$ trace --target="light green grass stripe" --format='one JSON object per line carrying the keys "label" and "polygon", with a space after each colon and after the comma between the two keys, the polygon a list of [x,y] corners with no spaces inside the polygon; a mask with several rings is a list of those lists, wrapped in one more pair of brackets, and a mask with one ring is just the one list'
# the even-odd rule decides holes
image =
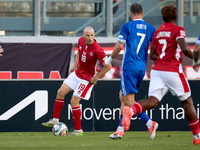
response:
{"label": "light green grass stripe", "polygon": [[74,137],[69,136],[70,133],[63,137],[58,137],[54,136],[52,132],[0,132],[0,150],[59,150],[116,150],[200,150],[200,145],[194,145],[192,142],[193,138],[191,132],[164,132],[158,131],[157,136],[153,141],[149,139],[149,133],[145,131],[146,132],[125,132],[125,136],[120,140],[113,140],[108,137],[113,132],[84,132],[84,136]]}

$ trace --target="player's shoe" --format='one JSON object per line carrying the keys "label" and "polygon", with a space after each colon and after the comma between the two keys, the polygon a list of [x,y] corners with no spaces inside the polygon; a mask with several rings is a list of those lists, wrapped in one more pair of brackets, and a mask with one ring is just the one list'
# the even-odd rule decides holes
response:
{"label": "player's shoe", "polygon": [[125,131],[128,131],[130,126],[132,116],[131,109],[129,106],[125,106],[123,109],[123,115],[122,122],[122,126],[123,126]]}
{"label": "player's shoe", "polygon": [[111,139],[116,139],[114,140],[121,139],[124,135],[124,131],[119,131],[115,130],[117,131],[115,132],[109,136]]}
{"label": "player's shoe", "polygon": [[55,124],[60,123],[56,120],[51,119],[47,122],[42,123],[42,126],[47,127],[53,127]]}
{"label": "player's shoe", "polygon": [[68,136],[83,136],[83,132],[84,133],[82,129],[80,130],[75,130]]}
{"label": "player's shoe", "polygon": [[197,145],[200,144],[200,138],[197,139],[193,138],[193,144]]}
{"label": "player's shoe", "polygon": [[159,126],[157,122],[153,121],[152,120],[152,125],[149,129],[148,127],[148,130],[150,134],[150,140],[154,140],[154,139],[156,136],[156,131],[158,127]]}

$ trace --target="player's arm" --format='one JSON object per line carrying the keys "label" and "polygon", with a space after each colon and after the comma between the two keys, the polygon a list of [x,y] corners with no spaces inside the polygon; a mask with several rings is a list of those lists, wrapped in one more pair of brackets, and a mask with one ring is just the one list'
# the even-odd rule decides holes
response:
{"label": "player's arm", "polygon": [[192,60],[193,56],[192,52],[189,47],[186,43],[185,39],[183,38],[178,38],[177,41],[181,49],[184,54],[185,55],[190,58],[191,58]]}
{"label": "player's arm", "polygon": [[118,41],[114,47],[113,51],[111,55],[110,57],[109,55],[109,58],[105,60],[104,65],[105,67],[109,67],[107,65],[111,63],[113,59],[117,56],[124,46],[124,43],[120,41]]}
{"label": "player's arm", "polygon": [[3,46],[0,46],[0,56],[3,56],[1,53],[5,52],[4,51],[2,47]]}
{"label": "player's arm", "polygon": [[106,66],[104,66],[98,74],[90,79],[90,83],[92,84],[96,84],[98,79],[100,78],[108,72],[112,67],[111,63]]}
{"label": "player's arm", "polygon": [[77,52],[75,61],[72,67],[70,68],[69,73],[69,74],[73,72],[73,70],[74,72],[76,68],[78,63],[79,57],[79,52]]}
{"label": "player's arm", "polygon": [[151,46],[150,49],[150,59],[154,60],[155,62],[157,60],[158,56],[157,51],[156,53],[156,48],[153,46]]}
{"label": "player's arm", "polygon": [[197,43],[194,47],[193,54],[193,69],[197,72],[198,72],[200,64],[199,58],[200,50],[200,45],[198,44]]}

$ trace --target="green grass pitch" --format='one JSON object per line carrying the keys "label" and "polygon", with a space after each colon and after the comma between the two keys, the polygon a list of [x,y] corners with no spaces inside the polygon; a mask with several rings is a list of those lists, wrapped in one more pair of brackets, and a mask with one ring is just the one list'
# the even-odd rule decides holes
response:
{"label": "green grass pitch", "polygon": [[158,131],[157,136],[153,141],[149,139],[149,135],[148,131],[142,132],[132,132],[128,131],[130,132],[125,132],[124,138],[120,140],[113,140],[109,138],[109,135],[114,132],[84,132],[84,136],[76,137],[69,137],[70,131],[66,136],[62,137],[58,137],[54,136],[52,132],[0,132],[0,150],[101,150],[159,150],[200,150],[200,145],[194,145],[192,142],[192,133],[188,131],[189,132],[183,132],[179,131],[175,132],[167,132],[169,131],[164,132]]}

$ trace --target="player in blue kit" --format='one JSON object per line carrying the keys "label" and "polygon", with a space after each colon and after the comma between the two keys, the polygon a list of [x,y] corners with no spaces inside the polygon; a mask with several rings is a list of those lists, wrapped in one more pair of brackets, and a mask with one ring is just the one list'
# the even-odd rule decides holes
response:
{"label": "player in blue kit", "polygon": [[[104,64],[105,66],[111,63],[113,59],[117,56],[124,46],[124,53],[122,62],[121,79],[121,91],[119,92],[119,96],[121,104],[121,108],[120,122],[116,132],[110,135],[110,138],[115,139],[121,139],[124,135],[124,130],[128,132],[129,128],[123,128],[122,125],[123,110],[124,106],[131,106],[136,103],[135,100],[135,93],[137,93],[142,81],[145,74],[147,57],[148,57],[148,48],[149,44],[152,40],[153,35],[156,29],[151,25],[142,20],[142,17],[144,13],[140,4],[135,3],[131,6],[130,10],[130,14],[132,19],[133,20],[122,25],[120,33],[118,37],[118,42],[117,42],[111,55],[108,59],[105,60]],[[158,124],[150,119],[145,112],[143,112],[137,116],[142,120],[142,121],[146,123],[150,134],[150,139],[153,140],[156,134],[156,129],[158,128]]]}
{"label": "player in blue kit", "polygon": [[199,36],[194,47],[193,54],[193,69],[197,72],[198,72],[200,64],[199,58],[200,50],[200,34]]}

